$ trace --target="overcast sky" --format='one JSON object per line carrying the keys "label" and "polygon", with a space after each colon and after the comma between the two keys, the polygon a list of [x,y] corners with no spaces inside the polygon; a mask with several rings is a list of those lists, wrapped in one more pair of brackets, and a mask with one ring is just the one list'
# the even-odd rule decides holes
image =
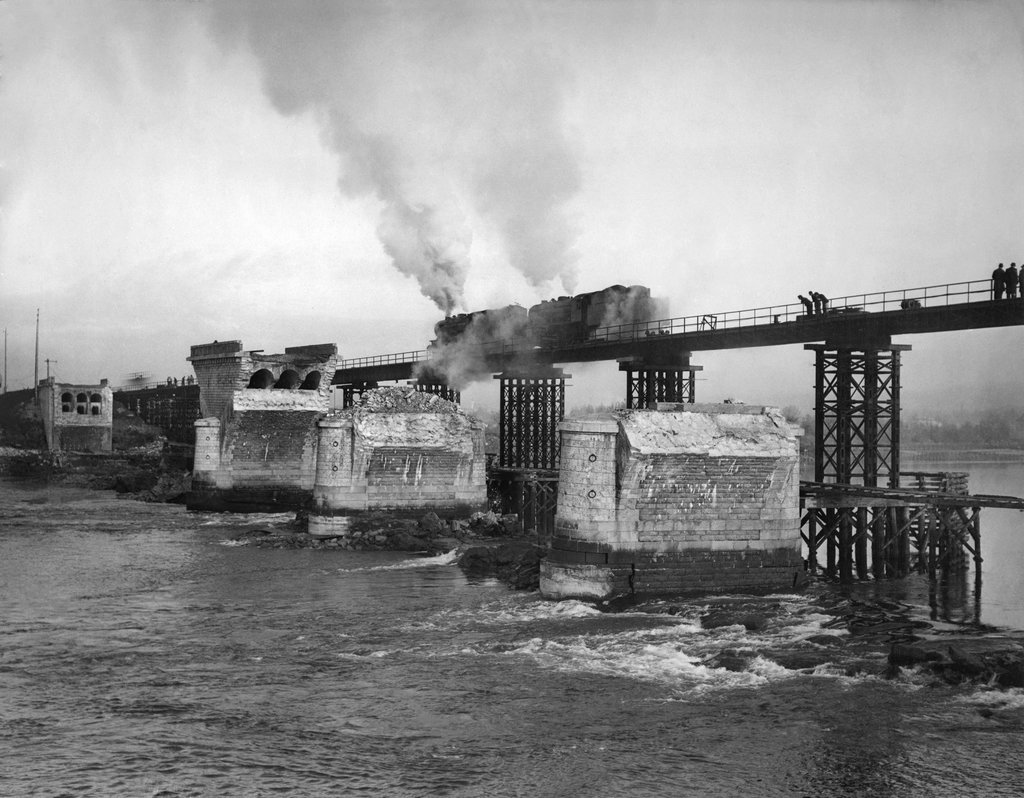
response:
{"label": "overcast sky", "polygon": [[[832,296],[985,278],[999,261],[1024,263],[1024,6],[1017,2],[806,0],[460,2],[204,2],[137,0],[54,2],[7,0],[0,5],[3,58],[0,85],[0,326],[7,329],[9,386],[31,386],[36,308],[41,314],[40,353],[60,380],[90,382],[146,371],[156,378],[189,374],[189,346],[218,339],[272,352],[294,345],[335,341],[345,357],[421,349],[446,307],[471,310],[626,283],[642,283],[668,299],[674,316],[793,302],[810,288]],[[1024,351],[1018,328],[997,331],[905,337],[904,406],[909,411],[1017,400]],[[800,346],[695,355],[704,368],[698,399],[811,405],[812,359]],[[623,399],[623,379],[611,368],[571,367],[589,402]],[[475,401],[498,392],[487,383],[472,392]]]}

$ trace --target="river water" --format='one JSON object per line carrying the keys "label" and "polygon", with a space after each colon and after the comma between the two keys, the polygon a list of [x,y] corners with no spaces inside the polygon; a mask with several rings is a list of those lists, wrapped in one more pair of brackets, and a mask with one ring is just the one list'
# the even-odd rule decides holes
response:
{"label": "river water", "polygon": [[[107,493],[0,482],[0,795],[9,796],[667,796],[1016,796],[1024,794],[1024,691],[928,685],[920,674],[883,677],[887,643],[857,644],[829,608],[842,598],[821,586],[806,594],[668,601],[608,614],[580,602],[549,603],[490,581],[469,581],[447,556],[427,559],[396,553],[258,549],[231,543],[236,534],[289,518],[189,513],[179,506],[139,504]],[[936,632],[975,620],[1024,630],[1024,596],[1019,579],[1024,515],[986,510],[983,514],[984,580],[980,602],[972,588],[931,591],[921,577],[857,588],[855,600],[899,606]],[[973,492],[1018,493],[1024,467],[971,465]],[[704,630],[699,617],[710,607],[755,608],[769,619],[756,633],[737,625]],[[777,652],[827,654],[816,667],[782,667]],[[722,656],[758,651],[740,671],[720,666]]]}

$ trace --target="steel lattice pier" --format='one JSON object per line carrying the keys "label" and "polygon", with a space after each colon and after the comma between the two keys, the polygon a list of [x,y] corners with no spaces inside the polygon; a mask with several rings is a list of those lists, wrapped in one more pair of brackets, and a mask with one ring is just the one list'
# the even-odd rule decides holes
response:
{"label": "steel lattice pier", "polygon": [[558,424],[564,419],[566,375],[559,369],[545,369],[538,371],[515,373],[506,372],[495,377],[501,381],[500,400],[499,467],[509,469],[542,469],[553,470],[559,468],[559,443]]}

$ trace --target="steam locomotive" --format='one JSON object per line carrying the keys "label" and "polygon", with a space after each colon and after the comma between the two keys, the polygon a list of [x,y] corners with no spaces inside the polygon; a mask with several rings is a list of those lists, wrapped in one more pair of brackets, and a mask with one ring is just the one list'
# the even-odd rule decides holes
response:
{"label": "steam locomotive", "polygon": [[517,340],[528,334],[529,327],[528,310],[518,305],[511,305],[501,308],[462,313],[447,317],[434,326],[435,339],[431,344],[431,348],[444,348],[462,343],[481,348],[487,353],[502,349],[506,342]]}
{"label": "steam locomotive", "polygon": [[431,347],[442,347],[463,343],[484,348],[501,346],[514,342],[518,345],[549,346],[580,343],[592,338],[597,328],[650,322],[660,317],[662,303],[652,298],[648,287],[614,285],[602,290],[543,301],[527,310],[517,305],[450,316],[434,325],[435,339]]}

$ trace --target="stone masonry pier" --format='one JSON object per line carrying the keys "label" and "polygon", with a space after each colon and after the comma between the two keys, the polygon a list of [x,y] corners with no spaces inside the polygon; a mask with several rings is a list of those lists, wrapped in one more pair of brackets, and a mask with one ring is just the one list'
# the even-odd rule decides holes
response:
{"label": "stone masonry pier", "polygon": [[653,410],[625,410],[603,417],[561,423],[561,461],[557,515],[551,552],[542,564],[540,590],[546,598],[606,599],[618,595],[778,589],[790,588],[802,570],[799,499],[799,427],[786,421],[776,409],[734,404],[657,404]]}
{"label": "stone masonry pier", "polygon": [[337,362],[337,346],[330,344],[293,347],[280,354],[265,354],[260,350],[245,351],[237,340],[193,346],[190,358],[200,387],[201,418],[195,422],[196,445],[192,487],[186,503],[192,509],[248,511],[279,511],[304,507],[312,495],[316,460],[317,422],[330,411],[330,379]]}
{"label": "stone masonry pier", "polygon": [[319,422],[315,483],[309,521],[309,533],[323,537],[346,536],[351,520],[368,512],[418,516],[430,510],[442,517],[467,516],[486,507],[484,424],[462,412],[458,405],[434,395],[400,387],[367,390],[359,405],[328,416]]}

